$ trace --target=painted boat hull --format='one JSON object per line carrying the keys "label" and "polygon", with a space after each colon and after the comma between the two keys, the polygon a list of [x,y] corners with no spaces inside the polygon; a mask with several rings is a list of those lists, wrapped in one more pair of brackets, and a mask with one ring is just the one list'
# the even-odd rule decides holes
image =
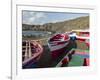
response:
{"label": "painted boat hull", "polygon": [[[51,53],[51,55],[52,59],[56,59],[58,57],[63,53],[65,52],[66,48],[69,43],[70,38],[69,37],[67,34],[64,34],[64,38],[62,35],[63,41],[61,40],[59,40],[59,37],[56,39],[57,41],[54,41],[53,38],[55,38],[56,35],[50,38],[48,42],[48,45],[50,49]],[[60,35],[60,34],[59,33],[59,35]],[[66,36],[67,36],[67,37],[66,38]],[[51,40],[51,41],[50,42],[50,40]],[[58,40],[57,40],[57,39],[58,39]]]}
{"label": "painted boat hull", "polygon": [[[36,67],[36,64],[40,58],[43,51],[43,47],[39,44],[38,43],[33,41],[29,41],[29,45],[27,46],[30,46],[26,48],[30,49],[29,48],[31,49],[28,51],[28,49],[26,53],[27,55],[28,53],[27,57],[28,55],[28,58],[23,61],[22,64],[23,68],[29,68]],[[29,57],[29,53],[30,51],[31,56]],[[35,44],[35,45],[34,46],[34,44]]]}

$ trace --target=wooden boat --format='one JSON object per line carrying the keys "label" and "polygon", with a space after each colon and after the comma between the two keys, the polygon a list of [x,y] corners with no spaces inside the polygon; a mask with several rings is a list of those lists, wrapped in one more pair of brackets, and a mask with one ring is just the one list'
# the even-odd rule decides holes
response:
{"label": "wooden boat", "polygon": [[72,40],[76,40],[80,41],[85,42],[88,47],[89,47],[90,43],[90,39],[89,38],[90,34],[89,30],[71,30],[73,31],[69,32],[70,39]]}
{"label": "wooden boat", "polygon": [[27,68],[36,67],[36,64],[40,58],[43,51],[43,47],[38,43],[35,41],[23,41],[22,44],[22,64],[23,68]]}
{"label": "wooden boat", "polygon": [[50,49],[51,53],[52,59],[55,59],[63,53],[66,49],[65,49],[68,44],[70,39],[68,35],[65,33],[60,33],[62,34],[58,33],[60,34],[56,34],[49,39],[48,41],[48,45]]}
{"label": "wooden boat", "polygon": [[90,60],[89,51],[87,50],[76,49],[72,48],[61,60],[56,66],[57,67],[65,67],[78,66],[89,66],[90,65],[90,61],[88,60]]}

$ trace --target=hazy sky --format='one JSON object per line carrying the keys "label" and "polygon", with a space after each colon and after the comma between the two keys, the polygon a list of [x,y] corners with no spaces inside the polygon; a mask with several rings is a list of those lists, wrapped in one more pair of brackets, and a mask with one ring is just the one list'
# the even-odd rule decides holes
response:
{"label": "hazy sky", "polygon": [[52,23],[56,22],[68,20],[73,19],[79,17],[85,16],[89,16],[89,14],[87,13],[69,13],[65,12],[67,13],[52,12],[43,12],[29,11],[23,11],[22,13],[22,17],[23,19],[22,20],[23,24],[41,24],[50,23],[54,22]]}

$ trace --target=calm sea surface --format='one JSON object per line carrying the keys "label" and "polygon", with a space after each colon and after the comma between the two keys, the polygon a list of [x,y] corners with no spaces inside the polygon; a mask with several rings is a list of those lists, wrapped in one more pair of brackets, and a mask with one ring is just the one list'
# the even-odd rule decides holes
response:
{"label": "calm sea surface", "polygon": [[27,36],[32,36],[30,35],[39,36],[47,36],[51,35],[51,32],[43,31],[22,31],[22,35]]}

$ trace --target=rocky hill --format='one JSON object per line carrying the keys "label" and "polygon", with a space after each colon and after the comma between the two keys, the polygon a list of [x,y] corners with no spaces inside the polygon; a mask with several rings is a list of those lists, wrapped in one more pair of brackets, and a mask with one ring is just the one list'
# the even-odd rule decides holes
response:
{"label": "rocky hill", "polygon": [[88,29],[89,27],[89,16],[84,16],[86,17],[81,17],[74,19],[60,22],[52,23],[48,23],[41,25],[32,25],[22,24],[22,28],[23,32],[25,30],[31,30],[35,31],[33,30],[38,31],[45,31],[58,32],[62,32],[69,31],[73,29]]}

